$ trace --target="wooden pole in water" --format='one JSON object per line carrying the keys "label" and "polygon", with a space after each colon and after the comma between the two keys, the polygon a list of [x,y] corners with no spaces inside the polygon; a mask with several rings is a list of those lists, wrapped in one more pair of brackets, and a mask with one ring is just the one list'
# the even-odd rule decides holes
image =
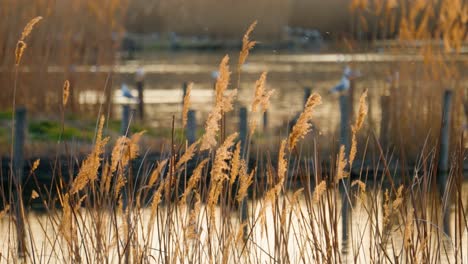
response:
{"label": "wooden pole in water", "polygon": [[385,95],[381,97],[381,114],[380,135],[380,142],[382,146],[387,147],[389,142],[390,116],[389,105],[390,107],[390,96],[386,95]]}
{"label": "wooden pole in water", "polygon": [[[448,173],[450,168],[449,163],[449,155],[450,135],[451,113],[453,92],[447,89],[444,93],[441,125],[440,140],[439,152],[438,175],[438,181],[439,191],[442,197],[447,191]],[[449,201],[446,201],[443,205],[443,231],[450,235],[449,221],[450,219],[450,212],[448,208]],[[448,199],[450,199],[450,195],[447,195]]]}
{"label": "wooden pole in water", "polygon": [[183,106],[184,99],[186,95],[188,86],[188,83],[187,82],[183,82],[182,87],[182,96],[181,101]]}
{"label": "wooden pole in water", "polygon": [[344,145],[347,153],[348,149],[349,151],[350,131],[350,101],[349,96],[343,95],[342,94],[339,98],[340,118],[340,145]]}
{"label": "wooden pole in water", "polygon": [[239,135],[241,143],[241,156],[244,157],[246,156],[247,138],[248,123],[247,118],[247,108],[245,107],[241,107],[239,111]]}
{"label": "wooden pole in water", "polygon": [[[345,157],[348,157],[350,142],[350,101],[349,96],[343,95],[339,96],[340,120],[340,147],[343,146],[345,147]],[[343,241],[347,241],[348,237],[349,199],[350,181],[350,176],[342,180],[342,184],[340,184],[342,188],[341,194],[342,200],[342,206],[341,210],[342,216],[342,231]],[[350,172],[351,174],[351,168],[349,168]]]}
{"label": "wooden pole in water", "polygon": [[269,119],[268,111],[265,111],[263,114],[263,132],[265,135],[268,131],[268,127]]}
{"label": "wooden pole in water", "polygon": [[306,103],[312,92],[312,89],[309,87],[305,87],[304,90],[304,107]]}
{"label": "wooden pole in water", "polygon": [[453,92],[447,89],[444,94],[443,103],[442,122],[441,126],[440,139],[440,143],[439,162],[438,167],[440,172],[448,172],[449,168],[449,156],[450,134],[451,113]]}
{"label": "wooden pole in water", "polygon": [[187,114],[187,125],[185,130],[186,138],[188,142],[189,146],[190,145],[196,141],[197,124],[196,117],[196,112],[193,110],[189,110]]}
{"label": "wooden pole in water", "polygon": [[128,134],[130,118],[130,107],[128,104],[124,104],[123,106],[122,104],[122,114],[121,127],[120,131],[121,135],[126,135]]}
{"label": "wooden pole in water", "polygon": [[15,195],[14,200],[15,206],[16,224],[17,234],[18,252],[19,256],[23,257],[26,251],[24,237],[25,236],[24,227],[22,195],[22,184],[24,169],[24,148],[26,129],[26,109],[22,107],[15,110],[14,131],[13,154],[13,169],[14,175],[12,175],[12,179],[15,184]]}
{"label": "wooden pole in water", "polygon": [[143,121],[144,119],[144,98],[143,94],[144,84],[143,80],[138,80],[136,83],[136,85],[138,93],[138,114],[140,121]]}
{"label": "wooden pole in water", "polygon": [[[247,112],[247,108],[245,107],[241,107],[239,113],[239,133],[241,145],[241,157],[247,158],[248,160],[248,156],[246,152],[247,150],[247,133],[248,129]],[[247,220],[248,216],[248,209],[247,198],[244,198],[241,203],[240,206],[240,217],[241,223],[243,223]],[[244,230],[244,234],[246,235],[245,231],[247,230]]]}

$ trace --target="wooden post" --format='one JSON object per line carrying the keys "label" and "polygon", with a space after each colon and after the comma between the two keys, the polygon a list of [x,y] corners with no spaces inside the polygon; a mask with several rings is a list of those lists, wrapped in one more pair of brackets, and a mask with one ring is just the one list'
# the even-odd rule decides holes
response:
{"label": "wooden post", "polygon": [[138,112],[140,121],[143,121],[144,119],[144,95],[143,97],[144,84],[143,80],[138,80],[136,83],[138,94]]}
{"label": "wooden post", "polygon": [[14,199],[15,207],[16,223],[18,254],[21,258],[26,252],[24,237],[25,236],[24,227],[22,196],[22,183],[24,171],[24,147],[26,131],[26,109],[22,107],[15,110],[14,131],[13,154],[13,172],[12,179],[15,184]]}
{"label": "wooden post", "polygon": [[[438,175],[437,179],[440,193],[442,196],[446,191],[448,173],[450,168],[449,163],[449,156],[450,134],[451,112],[452,97],[453,93],[449,90],[445,90],[443,100],[442,116],[440,133],[440,137],[438,169]],[[447,208],[444,208],[444,220],[445,222]]]}
{"label": "wooden post", "polygon": [[381,97],[381,113],[380,134],[380,144],[385,147],[388,147],[389,141],[390,118],[390,113],[389,109],[390,105],[390,96],[386,95],[385,95]]}
{"label": "wooden post", "polygon": [[123,106],[122,104],[122,114],[121,127],[120,131],[121,135],[126,135],[129,133],[127,133],[129,128],[130,118],[130,107],[128,104],[124,104]]}
{"label": "wooden post", "polygon": [[347,152],[349,150],[350,130],[350,104],[349,97],[345,95],[341,95],[339,98],[340,118],[340,145],[344,145]]}
{"label": "wooden post", "polygon": [[[248,124],[247,117],[248,119],[247,112],[247,108],[245,107],[241,107],[239,113],[239,131],[241,146],[241,157],[248,159],[249,155],[245,152],[247,152],[247,142]],[[248,210],[247,197],[242,200],[242,201],[240,205],[240,217],[241,223],[244,223],[248,218]],[[244,238],[245,240],[247,234],[245,232],[248,230],[244,229]]]}
{"label": "wooden post", "polygon": [[263,114],[263,130],[264,134],[266,134],[268,130],[268,124],[269,120],[268,111],[265,111]]}
{"label": "wooden post", "polygon": [[182,96],[181,101],[183,106],[184,99],[186,95],[188,86],[188,83],[187,82],[183,82],[182,87]]}
{"label": "wooden post", "polygon": [[[345,157],[347,158],[349,152],[350,142],[350,101],[349,96],[343,95],[339,96],[340,120],[340,147],[345,145]],[[349,206],[349,197],[350,185],[349,178],[344,179],[340,185],[342,190],[341,189],[342,206],[341,210],[342,216],[342,229],[343,241],[347,241],[348,237],[348,226]]]}
{"label": "wooden post", "polygon": [[305,87],[304,90],[304,108],[307,101],[311,94],[312,90],[311,88],[307,87]]}
{"label": "wooden post", "polygon": [[247,138],[248,125],[247,116],[247,108],[245,107],[241,107],[239,113],[239,133],[241,144],[241,156],[244,157],[246,156]]}
{"label": "wooden post", "polygon": [[438,167],[440,172],[448,172],[449,168],[449,156],[450,134],[451,112],[452,99],[453,91],[446,90],[444,94],[443,103],[442,122],[441,126],[440,141],[439,163]]}
{"label": "wooden post", "polygon": [[21,182],[23,177],[24,157],[24,147],[26,124],[26,108],[17,108],[15,114],[15,122],[14,126],[15,136],[14,134],[13,166],[15,175],[17,178],[18,182]]}
{"label": "wooden post", "polygon": [[196,141],[197,126],[196,117],[196,112],[193,110],[189,110],[187,114],[187,124],[185,132],[188,143],[190,145]]}

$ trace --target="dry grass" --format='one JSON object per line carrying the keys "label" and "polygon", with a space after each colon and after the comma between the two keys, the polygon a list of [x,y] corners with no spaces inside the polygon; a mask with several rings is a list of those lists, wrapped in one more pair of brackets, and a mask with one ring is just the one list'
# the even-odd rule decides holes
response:
{"label": "dry grass", "polygon": [[[321,157],[317,145],[301,154],[301,140],[310,132],[314,109],[320,107],[321,97],[316,93],[311,95],[290,134],[279,139],[279,150],[273,152],[258,148],[258,152],[267,153],[252,161],[242,157],[237,132],[225,137],[219,133],[224,128],[219,124],[224,114],[232,110],[235,91],[226,93],[231,82],[227,55],[220,64],[220,75],[216,84],[216,101],[206,123],[205,132],[201,139],[190,146],[186,146],[185,141],[173,139],[170,152],[162,154],[161,160],[148,169],[134,167],[135,160],[141,155],[140,146],[144,132],[117,139],[109,154],[106,147],[109,139],[105,133],[105,118],[100,116],[93,150],[81,164],[78,173],[70,172],[70,182],[65,181],[62,175],[54,174],[54,180],[57,184],[50,188],[38,184],[29,198],[41,201],[46,214],[39,216],[30,215],[21,199],[14,199],[12,191],[22,192],[21,185],[14,190],[11,185],[8,193],[2,192],[4,200],[0,230],[5,231],[4,248],[0,257],[2,261],[40,263],[44,262],[153,263],[261,263],[266,262],[297,263],[438,263],[443,261],[466,262],[466,233],[468,226],[465,220],[466,195],[462,191],[463,167],[466,151],[460,142],[453,155],[454,160],[444,182],[446,188],[439,192],[435,184],[437,176],[437,156],[434,151],[428,152],[421,150],[421,165],[415,168],[413,178],[400,177],[386,166],[390,162],[381,151],[372,157],[377,164],[384,164],[383,172],[379,170],[380,165],[362,165],[357,175],[352,175],[352,167],[346,168],[348,161],[351,166],[359,150],[366,156],[368,148],[358,149],[356,135],[364,125],[368,110],[367,91],[361,96],[358,115],[352,129],[354,142],[349,157],[342,145],[334,164],[329,157]],[[252,105],[268,102],[269,96],[260,81]],[[357,177],[350,186],[334,184],[348,177]],[[24,227],[25,235],[17,239],[14,224]],[[9,208],[15,208],[16,215],[8,214]],[[379,141],[367,141],[380,148]],[[191,171],[189,162],[194,162],[195,168]],[[35,178],[35,170],[31,168],[31,175]],[[267,111],[267,103],[261,111]],[[446,222],[452,228],[447,231]]]}

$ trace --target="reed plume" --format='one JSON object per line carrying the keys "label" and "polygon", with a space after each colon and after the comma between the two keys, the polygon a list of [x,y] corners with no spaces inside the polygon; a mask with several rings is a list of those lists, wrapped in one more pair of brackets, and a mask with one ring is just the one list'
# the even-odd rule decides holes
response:
{"label": "reed plume", "polygon": [[243,199],[247,196],[248,190],[248,189],[253,182],[253,178],[256,170],[254,168],[250,173],[250,175],[247,171],[247,167],[246,163],[243,159],[240,167],[239,180],[239,184],[240,184],[236,198],[239,203],[243,201]]}
{"label": "reed plume", "polygon": [[15,53],[15,63],[17,67],[20,64],[21,60],[22,57],[25,50],[27,46],[27,45],[24,41],[20,40],[21,41],[18,41],[16,46]]}
{"label": "reed plume", "polygon": [[20,40],[24,41],[24,40],[29,36],[33,29],[36,24],[44,18],[40,16],[37,16],[29,21],[23,30]]}
{"label": "reed plume", "polygon": [[[265,88],[265,85],[267,76],[267,72],[263,72],[258,80],[256,81],[255,86],[255,92],[251,107],[251,111],[254,113],[258,112],[258,111],[260,107],[261,113],[262,113],[266,112],[269,107],[270,102],[270,98],[274,92],[274,90],[269,90],[268,92]],[[249,123],[249,130],[251,136],[252,136],[256,128],[257,122],[257,117],[252,117],[252,118]]]}
{"label": "reed plume", "polygon": [[368,111],[367,101],[366,100],[368,91],[366,89],[362,95],[361,94],[358,113],[358,116],[356,120],[354,125],[351,126],[352,134],[351,147],[349,156],[349,160],[350,168],[352,167],[353,162],[354,162],[357,151],[357,139],[356,135],[359,130],[361,129]]}
{"label": "reed plume", "polygon": [[200,150],[205,150],[210,149],[217,145],[216,135],[220,129],[219,124],[223,114],[232,110],[233,108],[232,104],[233,100],[237,93],[237,90],[233,90],[229,95],[225,97],[224,94],[228,86],[230,78],[229,65],[228,67],[229,57],[226,55],[223,59],[220,65],[219,70],[220,73],[217,80],[215,87],[215,106],[209,114],[208,118],[205,125],[205,134],[202,136]]}
{"label": "reed plume", "polygon": [[192,190],[195,189],[201,178],[203,169],[208,162],[209,162],[209,158],[206,158],[197,165],[192,174],[187,185],[187,187],[182,195],[182,196],[180,200],[182,204],[186,204],[187,200],[187,198]]}
{"label": "reed plume", "polygon": [[15,63],[17,67],[20,63],[24,52],[27,47],[27,45],[25,41],[32,31],[34,27],[42,18],[41,16],[38,16],[29,21],[28,23],[23,30],[20,38],[17,43],[15,51]]}
{"label": "reed plume", "polygon": [[346,163],[347,165],[347,160],[345,157],[345,146],[343,145],[341,145],[337,161],[336,162],[336,172],[335,183],[337,183],[342,179],[346,178],[348,175],[349,174],[345,171]]}
{"label": "reed plume", "polygon": [[395,194],[395,199],[393,200],[390,199],[390,195],[387,189],[384,195],[385,199],[383,209],[384,216],[383,217],[384,229],[387,229],[391,223],[391,220],[396,211],[399,209],[403,202],[403,194],[404,186],[402,185],[401,184]]}
{"label": "reed plume", "polygon": [[[257,109],[259,105],[263,102],[265,97],[266,97],[265,86],[267,74],[267,72],[263,72],[258,80],[256,81],[255,86],[255,90],[254,99],[252,102],[251,108],[252,112],[257,112],[258,109]],[[269,97],[268,95],[267,100]]]}
{"label": "reed plume", "polygon": [[105,120],[104,116],[101,116],[98,128],[95,145],[91,153],[85,160],[82,164],[77,176],[74,180],[71,187],[70,194],[75,194],[84,188],[90,181],[94,181],[97,177],[98,171],[101,161],[101,156],[104,152],[104,148],[109,138],[102,138],[102,133],[103,127]]}
{"label": "reed plume", "polygon": [[255,28],[256,24],[257,26],[257,21],[254,21],[249,27],[245,33],[243,37],[242,44],[242,48],[240,52],[238,64],[238,72],[240,72],[242,66],[245,62],[249,54],[249,51],[254,47],[257,42],[256,41],[252,41],[249,39],[251,34]]}
{"label": "reed plume", "polygon": [[70,93],[70,84],[69,80],[66,80],[64,83],[63,87],[62,98],[62,104],[64,108],[67,104]]}
{"label": "reed plume", "polygon": [[187,123],[187,117],[188,113],[191,103],[190,101],[191,91],[193,87],[193,82],[190,82],[187,86],[186,94],[185,95],[183,101],[182,120],[182,126],[185,127]]}
{"label": "reed plume", "polygon": [[179,159],[175,166],[175,167],[176,172],[179,168],[192,159],[197,149],[197,147],[200,141],[198,140],[190,145],[185,152]]}
{"label": "reed plume", "polygon": [[10,209],[10,205],[9,204],[5,204],[7,205],[4,205],[4,207],[2,211],[0,211],[0,219],[1,219],[8,213]]}
{"label": "reed plume", "polygon": [[278,167],[277,172],[278,180],[276,184],[266,193],[265,198],[268,201],[274,201],[281,191],[285,182],[288,165],[288,163],[284,156],[285,156],[285,150],[287,141],[285,139],[283,140],[282,140],[278,154]]}
{"label": "reed plume", "polygon": [[239,170],[241,169],[241,160],[240,156],[241,146],[241,142],[238,142],[236,145],[233,155],[231,163],[231,165],[230,178],[229,183],[231,187],[234,183],[236,179],[239,174]]}
{"label": "reed plume", "polygon": [[211,182],[208,197],[207,205],[210,212],[210,219],[214,219],[215,210],[215,206],[218,202],[219,196],[222,190],[223,182],[230,179],[227,173],[229,169],[228,161],[231,160],[233,152],[229,149],[234,145],[234,141],[237,137],[237,132],[227,137],[223,144],[217,149],[211,172]]}
{"label": "reed plume", "polygon": [[322,180],[316,187],[313,194],[313,201],[315,202],[319,202],[323,194],[326,192],[327,188],[326,181],[324,180]]}
{"label": "reed plume", "polygon": [[199,217],[201,205],[201,201],[200,196],[198,192],[194,192],[194,201],[195,199],[194,207],[191,211],[189,216],[187,225],[184,228],[184,235],[185,241],[183,242],[187,243],[190,240],[195,240],[199,237],[199,233],[197,229],[197,218]]}
{"label": "reed plume", "polygon": [[39,197],[39,195],[36,190],[32,190],[31,195],[31,199],[35,199]]}
{"label": "reed plume", "polygon": [[299,139],[303,138],[307,134],[308,134],[311,128],[311,124],[310,123],[312,119],[313,109],[317,106],[321,104],[321,96],[314,92],[308,99],[306,103],[303,111],[300,115],[289,136],[289,149],[292,150],[294,149]]}
{"label": "reed plume", "polygon": [[31,168],[31,173],[32,173],[39,167],[40,163],[40,159],[36,159],[33,164]]}
{"label": "reed plume", "polygon": [[168,159],[164,159],[163,161],[159,162],[158,163],[156,167],[151,174],[149,179],[148,186],[151,187],[154,185],[162,174],[163,171],[168,161]]}
{"label": "reed plume", "polygon": [[223,97],[224,93],[228,87],[230,79],[231,72],[229,70],[229,56],[225,55],[222,60],[219,66],[219,73],[215,86],[215,99],[216,99],[215,103],[221,102]]}

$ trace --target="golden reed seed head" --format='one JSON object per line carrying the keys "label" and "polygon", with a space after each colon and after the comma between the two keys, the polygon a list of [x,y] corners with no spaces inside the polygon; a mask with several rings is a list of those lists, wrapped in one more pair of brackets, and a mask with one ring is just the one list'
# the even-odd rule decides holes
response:
{"label": "golden reed seed head", "polygon": [[292,150],[296,145],[298,140],[304,137],[310,131],[311,125],[310,123],[312,119],[313,109],[322,103],[320,94],[314,93],[308,99],[305,106],[304,111],[300,115],[289,136],[289,149]]}
{"label": "golden reed seed head", "polygon": [[23,41],[29,36],[32,31],[34,27],[42,18],[41,16],[37,16],[28,22],[28,23],[23,30],[20,40]]}
{"label": "golden reed seed head", "polygon": [[229,63],[229,57],[230,56],[226,55],[221,62],[219,68],[219,73],[220,73],[215,86],[215,94],[216,98],[215,105],[211,112],[210,112],[205,125],[205,133],[202,138],[200,149],[201,151],[213,148],[217,144],[216,137],[217,133],[220,129],[219,124],[223,114],[233,109],[232,102],[237,93],[237,90],[233,90],[229,95],[225,97],[224,94],[229,84],[230,76],[228,61]]}
{"label": "golden reed seed head", "polygon": [[31,173],[32,173],[37,169],[40,164],[40,159],[36,159],[33,164],[33,165],[31,169]]}
{"label": "golden reed seed head", "polygon": [[[267,91],[265,87],[267,72],[263,72],[260,77],[255,84],[255,91],[254,98],[251,105],[251,109],[252,113],[258,112],[258,108],[261,107],[261,113],[266,112],[269,107],[270,103],[270,98],[274,91],[275,90],[271,90]],[[249,121],[249,134],[251,137],[254,133],[257,125],[258,117],[254,115]]]}
{"label": "golden reed seed head", "polygon": [[254,168],[249,175],[247,172],[247,166],[245,160],[241,160],[241,166],[239,180],[240,185],[239,186],[238,192],[236,198],[238,202],[242,202],[245,197],[246,197],[248,193],[248,189],[253,182],[253,178],[255,174],[256,170]]}
{"label": "golden reed seed head", "polygon": [[16,46],[15,53],[15,65],[18,66],[20,64],[21,60],[22,57],[25,50],[27,46],[27,45],[24,41],[20,40],[21,41],[18,41]]}
{"label": "golden reed seed head", "polygon": [[358,131],[362,126],[364,122],[366,116],[368,112],[367,98],[368,90],[366,89],[363,93],[360,98],[359,109],[358,113],[358,117],[355,124],[354,130]]}
{"label": "golden reed seed head", "polygon": [[167,163],[168,163],[168,159],[165,159],[159,162],[158,163],[156,167],[151,174],[151,175],[148,182],[148,186],[151,187],[153,186],[160,177]]}
{"label": "golden reed seed head", "polygon": [[35,24],[36,24],[43,18],[40,16],[38,16],[29,21],[28,23],[23,30],[20,40],[17,43],[15,51],[15,64],[17,67],[20,63],[24,52],[27,47],[27,45],[25,41],[26,37],[29,36],[33,29]]}
{"label": "golden reed seed head", "polygon": [[313,194],[313,201],[315,202],[319,202],[321,197],[326,191],[327,190],[326,181],[324,180],[322,180],[316,187]]}
{"label": "golden reed seed head", "polygon": [[343,145],[341,145],[340,150],[338,157],[336,170],[336,174],[335,183],[337,183],[342,179],[346,178],[348,176],[345,170],[345,169],[347,162],[346,158],[345,157],[345,146]]}
{"label": "golden reed seed head", "polygon": [[9,212],[10,206],[11,205],[7,204],[3,207],[5,208],[0,212],[0,219],[2,218]]}
{"label": "golden reed seed head", "polygon": [[62,100],[62,104],[64,108],[67,104],[70,93],[70,84],[69,80],[65,80],[63,87]]}
{"label": "golden reed seed head", "polygon": [[215,104],[219,104],[222,100],[223,95],[229,84],[231,72],[229,70],[229,56],[225,55],[222,60],[219,66],[219,75],[216,82],[215,87],[216,100]]}
{"label": "golden reed seed head", "polygon": [[231,163],[230,178],[230,179],[229,183],[231,187],[234,183],[236,179],[239,174],[239,172],[241,164],[240,151],[241,153],[241,142],[239,141],[236,145],[233,155]]}
{"label": "golden reed seed head", "polygon": [[175,170],[177,170],[181,167],[186,163],[191,160],[195,153],[197,149],[197,147],[200,141],[198,140],[190,145],[186,150],[185,152],[179,159],[175,166]]}
{"label": "golden reed seed head", "polygon": [[257,21],[254,21],[249,27],[245,34],[244,33],[242,44],[242,49],[240,52],[239,60],[238,65],[238,69],[240,70],[242,65],[244,64],[249,54],[249,51],[255,46],[256,42],[257,41],[250,41],[249,39],[250,35],[253,31],[256,25],[257,25]]}

